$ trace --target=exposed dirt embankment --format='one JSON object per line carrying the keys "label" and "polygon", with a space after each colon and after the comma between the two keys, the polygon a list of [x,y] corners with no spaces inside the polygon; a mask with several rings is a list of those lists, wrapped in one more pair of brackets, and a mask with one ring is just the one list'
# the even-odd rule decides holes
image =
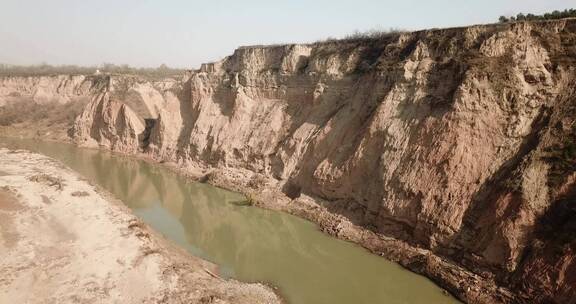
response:
{"label": "exposed dirt embankment", "polygon": [[152,231],[132,214],[122,203],[116,201],[55,161],[43,156],[23,151],[0,150],[0,302],[5,303],[230,303],[281,303],[275,294],[267,288],[258,284],[248,284],[217,278],[215,265],[191,256],[174,246]]}
{"label": "exposed dirt embankment", "polygon": [[525,302],[534,303],[575,303],[576,243],[573,234],[576,217],[574,210],[576,179],[576,20],[502,24],[396,34],[381,38],[328,42],[315,44],[241,48],[221,61],[204,65],[180,82],[142,84],[154,99],[129,98],[122,92],[135,92],[115,85],[93,99],[75,123],[72,134],[80,145],[100,146],[127,153],[141,153],[160,161],[173,163],[179,169],[210,182],[249,193],[261,205],[291,212],[315,220],[328,233],[354,241],[429,277],[469,303]]}
{"label": "exposed dirt embankment", "polygon": [[59,76],[27,77],[0,77],[0,135],[9,136],[36,137],[51,140],[67,141],[70,137],[67,131],[73,123],[74,119],[80,114],[95,92],[106,90],[104,83],[98,77],[72,76],[61,75]]}
{"label": "exposed dirt embankment", "polygon": [[[77,125],[79,129],[74,129],[74,121],[82,113],[89,103],[96,100],[96,104],[91,105],[93,111],[101,112],[100,118],[106,122],[94,122],[98,125],[114,124],[121,104],[126,105],[120,114],[135,112],[135,125],[117,125],[122,130],[132,127],[146,126],[146,119],[158,117],[158,109],[163,108],[164,98],[170,97],[159,93],[178,86],[180,82],[170,78],[160,81],[151,81],[132,75],[101,75],[81,76],[56,75],[58,76],[21,77],[0,77],[0,136],[33,137],[44,140],[69,141],[74,133],[79,133],[81,128],[90,124],[85,123]],[[98,143],[114,137],[114,133],[109,132],[100,136],[99,133],[107,131],[96,129],[88,129],[81,137],[87,140],[86,145]],[[103,99],[112,103],[119,103],[116,111],[107,110],[109,105],[100,104]],[[129,142],[130,146],[138,147],[137,142]],[[119,134],[123,138],[128,137],[131,133]],[[96,140],[87,141],[92,138]]]}

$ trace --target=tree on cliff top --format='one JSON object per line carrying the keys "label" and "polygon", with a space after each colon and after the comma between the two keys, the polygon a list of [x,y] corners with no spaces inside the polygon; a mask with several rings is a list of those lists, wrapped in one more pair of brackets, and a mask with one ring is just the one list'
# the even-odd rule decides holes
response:
{"label": "tree on cliff top", "polygon": [[515,16],[509,16],[511,17],[503,16],[499,16],[499,22],[502,23],[512,22],[519,21],[527,21],[548,20],[552,20],[565,18],[576,17],[576,9],[565,9],[564,11],[560,11],[556,10],[550,13],[546,13],[541,15],[530,14],[532,13],[526,14],[520,13]]}

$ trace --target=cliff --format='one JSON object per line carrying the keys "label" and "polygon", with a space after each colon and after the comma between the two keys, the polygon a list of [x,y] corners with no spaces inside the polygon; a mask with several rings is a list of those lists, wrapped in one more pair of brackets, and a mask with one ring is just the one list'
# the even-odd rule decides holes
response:
{"label": "cliff", "polygon": [[99,84],[96,77],[89,77],[81,75],[73,76],[61,75],[55,76],[29,77],[4,77],[0,78],[0,107],[12,101],[26,98],[30,99],[39,104],[52,102],[61,103],[67,103],[82,97],[89,96],[95,91],[103,89],[97,85]]}
{"label": "cliff", "polygon": [[85,105],[92,99],[94,95],[107,90],[107,82],[105,77],[77,75],[57,75],[53,76],[23,77],[0,77],[0,135],[9,136],[36,137],[40,139],[65,141],[70,140],[67,130],[71,127],[76,116],[81,113]]}
{"label": "cliff", "polygon": [[[0,77],[0,135],[12,136],[34,137],[45,140],[70,141],[74,133],[78,133],[76,137],[86,139],[83,144],[89,146],[105,145],[106,146],[115,145],[114,150],[120,150],[124,146],[115,144],[116,140],[108,140],[118,132],[120,137],[131,136],[135,138],[132,142],[128,143],[125,152],[136,152],[138,148],[138,138],[133,134],[146,126],[146,119],[157,117],[160,109],[164,108],[164,97],[159,92],[176,84],[175,80],[152,81],[131,75],[115,75],[62,75],[31,77]],[[97,128],[90,128],[94,125],[112,124],[112,129],[105,135],[99,137]],[[80,115],[87,109],[100,112],[99,121],[93,121],[90,114]],[[79,116],[86,121],[74,123]],[[121,129],[115,129],[116,124]],[[125,131],[126,128],[135,130]],[[87,140],[94,137],[96,140]]]}
{"label": "cliff", "polygon": [[147,144],[153,126],[162,111],[166,111],[168,103],[178,99],[170,91],[178,87],[179,83],[170,79],[152,82],[133,76],[107,77],[107,85],[105,90],[101,90],[92,96],[91,100],[86,106],[81,114],[77,117],[71,130],[77,144],[92,147],[106,147],[112,150],[127,153],[136,153]]}
{"label": "cliff", "polygon": [[132,153],[139,151],[158,160],[176,163],[181,170],[203,175],[202,179],[250,193],[264,206],[288,211],[317,221],[325,231],[353,241],[428,276],[469,303],[576,303],[576,208],[576,104],[575,99],[576,19],[548,22],[526,22],[392,34],[378,39],[344,40],[312,44],[241,48],[219,62],[204,65],[180,82],[142,84],[154,101],[126,97],[115,87],[93,100],[76,121],[75,141],[102,145],[118,151]]}

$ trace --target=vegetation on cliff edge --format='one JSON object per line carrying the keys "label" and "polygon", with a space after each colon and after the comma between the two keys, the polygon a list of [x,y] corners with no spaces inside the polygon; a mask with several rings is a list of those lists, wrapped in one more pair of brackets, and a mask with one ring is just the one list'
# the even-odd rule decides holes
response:
{"label": "vegetation on cliff edge", "polygon": [[0,77],[13,76],[21,76],[25,77],[32,76],[76,75],[91,75],[97,72],[109,74],[126,74],[137,75],[150,78],[163,78],[183,75],[186,71],[183,69],[169,67],[164,64],[156,68],[146,68],[132,67],[126,64],[120,65],[106,63],[99,66],[91,66],[63,65],[55,66],[47,64],[32,65],[28,66],[23,66],[4,64],[0,64]]}
{"label": "vegetation on cliff edge", "polygon": [[552,12],[543,14],[541,15],[537,15],[529,13],[528,14],[520,13],[515,16],[499,16],[499,22],[502,23],[520,21],[534,21],[549,20],[553,20],[565,18],[576,17],[576,9],[565,9],[564,11],[560,11],[556,10]]}

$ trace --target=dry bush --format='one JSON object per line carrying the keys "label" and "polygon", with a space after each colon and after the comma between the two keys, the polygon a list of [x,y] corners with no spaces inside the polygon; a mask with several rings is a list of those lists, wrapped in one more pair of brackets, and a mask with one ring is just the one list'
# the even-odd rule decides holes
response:
{"label": "dry bush", "polygon": [[314,44],[319,45],[317,44],[340,43],[361,43],[372,42],[395,36],[408,32],[406,30],[395,28],[391,28],[386,30],[374,29],[367,31],[362,32],[356,31],[351,34],[347,35],[342,38],[334,38],[330,37],[325,39],[316,41]]}
{"label": "dry bush", "polygon": [[71,193],[71,196],[76,197],[84,197],[89,196],[89,193],[85,191],[76,191]]}
{"label": "dry bush", "polygon": [[62,178],[48,175],[48,174],[43,173],[41,174],[37,174],[32,176],[28,178],[28,180],[39,183],[44,184],[51,187],[55,187],[58,190],[62,190],[64,186]]}

